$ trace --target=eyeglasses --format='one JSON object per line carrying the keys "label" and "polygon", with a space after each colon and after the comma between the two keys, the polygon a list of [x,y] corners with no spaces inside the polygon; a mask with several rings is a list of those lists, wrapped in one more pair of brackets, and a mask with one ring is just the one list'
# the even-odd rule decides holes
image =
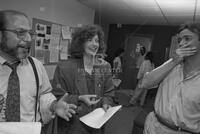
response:
{"label": "eyeglasses", "polygon": [[7,31],[12,32],[16,34],[18,38],[24,41],[27,41],[25,40],[27,36],[28,33],[33,41],[34,38],[35,40],[35,38],[37,34],[37,33],[32,30],[15,30],[9,29],[3,28],[5,29],[0,29],[0,31]]}

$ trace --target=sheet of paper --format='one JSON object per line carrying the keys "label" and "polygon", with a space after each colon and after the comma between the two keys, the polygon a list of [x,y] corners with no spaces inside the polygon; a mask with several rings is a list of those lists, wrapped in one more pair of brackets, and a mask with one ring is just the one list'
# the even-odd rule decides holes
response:
{"label": "sheet of paper", "polygon": [[63,39],[71,39],[71,34],[70,27],[68,26],[62,26],[62,35]]}
{"label": "sheet of paper", "polygon": [[39,122],[0,122],[0,134],[40,134],[41,130],[41,123]]}
{"label": "sheet of paper", "polygon": [[49,63],[50,62],[58,62],[59,58],[59,46],[60,36],[57,34],[52,34],[49,47],[50,53]]}
{"label": "sheet of paper", "polygon": [[58,34],[62,33],[61,32],[61,25],[56,24],[52,24],[51,33]]}
{"label": "sheet of paper", "polygon": [[60,51],[60,58],[61,60],[65,60],[68,59],[68,52],[69,40],[61,40],[60,43],[60,49],[59,47]]}
{"label": "sheet of paper", "polygon": [[104,123],[106,123],[114,114],[115,113],[123,106],[120,105],[118,106],[113,107],[109,108],[106,112],[102,109],[104,108],[98,108],[86,115],[80,118],[81,121],[87,125],[93,128],[94,128],[98,129],[102,127]]}

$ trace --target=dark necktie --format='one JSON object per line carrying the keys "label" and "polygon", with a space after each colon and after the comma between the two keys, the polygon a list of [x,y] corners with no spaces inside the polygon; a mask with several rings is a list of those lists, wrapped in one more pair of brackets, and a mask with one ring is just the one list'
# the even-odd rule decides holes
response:
{"label": "dark necktie", "polygon": [[5,63],[5,65],[9,66],[12,70],[12,71],[9,77],[8,84],[7,92],[6,105],[6,109],[5,113],[6,121],[9,122],[20,122],[20,87],[19,80],[16,69],[19,64],[19,62],[17,62],[13,64]]}

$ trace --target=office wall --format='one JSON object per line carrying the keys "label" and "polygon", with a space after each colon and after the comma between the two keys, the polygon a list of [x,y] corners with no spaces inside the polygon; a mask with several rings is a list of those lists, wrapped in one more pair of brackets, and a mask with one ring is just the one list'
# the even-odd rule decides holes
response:
{"label": "office wall", "polygon": [[[94,18],[95,12],[93,9],[89,8],[75,0],[0,0],[0,10],[7,9],[12,9],[21,11],[26,13],[30,18],[32,20],[33,16],[35,18],[42,19],[53,22],[65,25],[72,26],[76,26],[80,24],[84,25],[85,24],[93,24],[94,22]],[[55,65],[49,65],[45,66],[50,79],[52,79],[55,68]]]}
{"label": "office wall", "polygon": [[19,10],[24,12],[31,18],[35,17],[38,18],[66,25],[73,26],[77,26],[77,24],[93,24],[94,20],[94,16],[95,12],[94,10],[87,7],[79,2],[78,2],[75,0],[0,0],[0,9],[12,9]]}
{"label": "office wall", "polygon": [[107,60],[112,63],[112,61],[114,58],[114,54],[116,50],[120,47],[124,47],[124,42],[127,36],[128,36],[132,33],[141,34],[153,35],[153,40],[151,48],[153,48],[151,50],[155,52],[155,59],[156,65],[159,65],[163,63],[165,58],[165,52],[167,47],[170,47],[171,41],[171,37],[176,34],[177,30],[178,30],[178,26],[157,26],[131,25],[121,25],[121,27],[118,27],[117,24],[111,24],[109,28],[108,45],[108,47],[107,52],[108,56]]}
{"label": "office wall", "polygon": [[104,32],[105,36],[105,41],[107,44],[109,29],[109,23],[106,18],[102,18],[101,12],[100,14],[97,10],[95,13],[94,22],[94,24],[100,25],[102,28]]}

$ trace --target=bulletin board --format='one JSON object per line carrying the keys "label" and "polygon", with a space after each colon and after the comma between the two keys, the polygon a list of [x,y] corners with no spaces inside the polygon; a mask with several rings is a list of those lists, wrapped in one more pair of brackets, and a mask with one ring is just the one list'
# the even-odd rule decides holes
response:
{"label": "bulletin board", "polygon": [[61,24],[59,24],[44,20],[35,18],[33,18],[32,28],[36,33],[36,37],[34,41],[33,42],[33,46],[31,50],[31,55],[38,59],[39,60],[44,64],[55,64],[62,60],[67,60],[69,56],[68,49],[68,47],[71,41],[71,34],[74,30],[74,28],[73,27],[65,26]]}

